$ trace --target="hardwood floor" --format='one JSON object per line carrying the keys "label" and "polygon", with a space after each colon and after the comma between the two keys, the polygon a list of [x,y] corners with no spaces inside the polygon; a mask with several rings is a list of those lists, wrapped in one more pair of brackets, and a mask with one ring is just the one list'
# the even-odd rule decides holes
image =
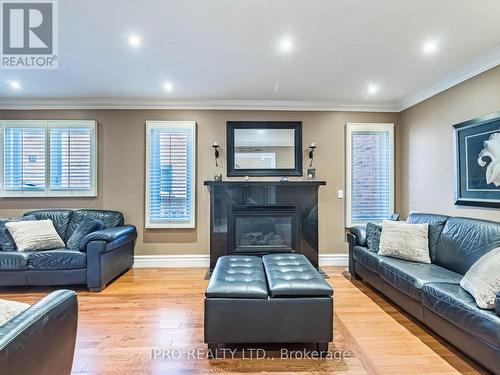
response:
{"label": "hardwood floor", "polygon": [[[206,347],[203,343],[203,295],[208,281],[202,280],[206,270],[201,268],[179,269],[133,269],[113,283],[101,293],[92,293],[79,289],[79,327],[73,372],[80,375],[143,374],[247,374],[258,373],[293,374],[475,374],[488,372],[402,313],[378,294],[360,282],[350,280],[342,267],[326,267],[330,283],[335,289],[334,341],[329,348],[337,357],[326,359],[281,359],[279,348],[267,347],[267,359],[254,359],[263,352],[246,353],[239,352],[236,358],[208,360],[204,358]],[[34,303],[51,290],[47,288],[0,288],[0,298]],[[152,359],[153,348],[163,349],[164,359]],[[302,346],[289,347],[289,350],[304,350]]]}

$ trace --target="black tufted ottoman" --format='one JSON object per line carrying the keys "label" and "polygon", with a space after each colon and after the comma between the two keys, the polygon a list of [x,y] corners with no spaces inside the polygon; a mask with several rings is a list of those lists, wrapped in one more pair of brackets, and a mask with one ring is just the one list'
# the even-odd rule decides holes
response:
{"label": "black tufted ottoman", "polygon": [[205,294],[205,340],[212,352],[221,344],[240,343],[316,343],[318,351],[327,351],[329,342],[333,340],[333,290],[307,259],[303,255],[293,254],[274,254],[261,257],[255,256],[222,256],[217,262]]}

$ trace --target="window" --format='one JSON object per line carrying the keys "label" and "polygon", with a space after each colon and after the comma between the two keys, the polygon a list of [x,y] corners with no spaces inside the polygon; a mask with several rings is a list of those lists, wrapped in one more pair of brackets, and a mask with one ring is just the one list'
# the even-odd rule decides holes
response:
{"label": "window", "polygon": [[96,196],[96,121],[62,121],[0,121],[0,190],[1,196],[7,197],[80,196]]}
{"label": "window", "polygon": [[146,127],[146,228],[195,228],[195,147],[196,143],[195,136],[195,122],[189,121],[147,121]]}
{"label": "window", "polygon": [[379,222],[388,218],[394,212],[394,124],[347,124],[346,131],[346,223],[347,227],[368,222]]}

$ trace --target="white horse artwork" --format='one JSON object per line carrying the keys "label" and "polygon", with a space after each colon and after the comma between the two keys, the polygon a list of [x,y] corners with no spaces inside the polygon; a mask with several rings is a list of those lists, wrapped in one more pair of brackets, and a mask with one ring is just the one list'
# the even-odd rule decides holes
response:
{"label": "white horse artwork", "polygon": [[486,166],[486,162],[483,158],[487,157],[491,158],[491,162],[489,164],[486,169],[486,180],[488,184],[493,184],[498,187],[500,184],[500,133],[493,133],[484,143],[484,148],[480,153],[477,160],[478,164],[482,167]]}

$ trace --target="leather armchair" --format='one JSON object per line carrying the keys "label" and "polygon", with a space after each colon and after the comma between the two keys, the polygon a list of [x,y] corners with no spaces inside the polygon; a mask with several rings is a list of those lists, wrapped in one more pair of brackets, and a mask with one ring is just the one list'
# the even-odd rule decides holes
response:
{"label": "leather armchair", "polygon": [[70,375],[72,367],[77,330],[78,312],[77,296],[75,292],[67,290],[59,290],[50,294],[0,327],[0,373],[5,374],[28,375]]}

